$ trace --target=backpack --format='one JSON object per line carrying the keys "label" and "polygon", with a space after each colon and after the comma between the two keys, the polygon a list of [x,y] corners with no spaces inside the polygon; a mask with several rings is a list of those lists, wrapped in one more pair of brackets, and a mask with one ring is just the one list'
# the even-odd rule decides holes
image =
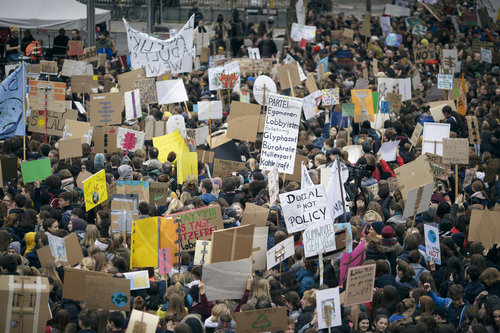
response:
{"label": "backpack", "polygon": [[60,201],[58,197],[54,194],[49,191],[47,191],[46,194],[50,196],[49,203],[48,203],[51,207],[59,210],[61,209],[60,205]]}

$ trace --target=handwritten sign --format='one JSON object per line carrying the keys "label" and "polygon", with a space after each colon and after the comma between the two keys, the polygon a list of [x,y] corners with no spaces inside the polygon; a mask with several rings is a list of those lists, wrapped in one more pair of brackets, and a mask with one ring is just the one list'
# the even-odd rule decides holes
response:
{"label": "handwritten sign", "polygon": [[346,288],[346,293],[345,297],[344,306],[371,302],[372,301],[375,278],[376,264],[362,266],[349,268],[348,272]]}
{"label": "handwritten sign", "polygon": [[93,276],[85,276],[85,303],[86,307],[113,310],[129,310],[130,306],[130,282],[126,279],[109,277]]}
{"label": "handwritten sign", "polygon": [[125,273],[123,273],[126,279],[130,281],[130,290],[135,290],[146,289],[150,287],[149,279],[149,275],[147,270],[143,270],[141,271],[137,271]]}
{"label": "handwritten sign", "polygon": [[450,138],[443,138],[443,164],[469,164],[469,144],[468,139]]}
{"label": "handwritten sign", "polygon": [[51,135],[62,136],[64,131],[65,121],[72,120],[76,121],[78,112],[75,110],[69,110],[69,109],[62,112],[49,111],[46,113],[43,111],[32,111],[29,119],[28,126],[28,131],[35,133],[39,133]]}
{"label": "handwritten sign", "polygon": [[213,176],[216,177],[221,177],[222,179],[226,179],[230,177],[232,174],[232,172],[236,172],[240,170],[245,169],[245,163],[243,162],[231,161],[227,160],[223,160],[215,158],[214,160],[213,171]]}
{"label": "handwritten sign", "polygon": [[83,54],[84,45],[84,41],[73,40],[69,40],[68,43],[68,56],[79,56]]}
{"label": "handwritten sign", "polygon": [[439,232],[438,228],[431,226],[427,224],[424,224],[425,243],[426,251],[426,260],[430,261],[431,260],[435,262],[436,264],[441,265],[441,258],[440,247]]}
{"label": "handwritten sign", "polygon": [[145,105],[150,104],[154,104],[158,103],[158,99],[155,80],[154,78],[147,78],[149,79],[134,80],[134,88],[139,90],[140,94],[140,98],[141,104]]}
{"label": "handwritten sign", "polygon": [[303,239],[305,258],[310,257],[322,253],[330,252],[336,250],[335,237],[335,233],[334,224],[330,221],[324,221],[326,222],[317,223],[310,226],[304,230],[303,235]]}
{"label": "handwritten sign", "polygon": [[340,277],[339,284],[342,284],[346,279],[347,272],[350,267],[361,266],[364,261],[366,256],[365,249],[365,242],[363,241],[350,253],[341,253],[340,272]]}
{"label": "handwritten sign", "polygon": [[144,201],[149,203],[149,181],[121,180],[117,180],[117,194],[137,194],[138,196],[139,202]]}
{"label": "handwritten sign", "polygon": [[270,269],[294,254],[294,246],[293,237],[288,237],[288,238],[279,243],[269,250],[268,250],[266,254],[267,260],[267,269]]}
{"label": "handwritten sign", "polygon": [[142,148],[144,144],[145,133],[144,132],[132,130],[127,128],[119,127],[117,133],[117,148],[123,149],[128,156],[128,152],[134,152],[138,149]]}
{"label": "handwritten sign", "polygon": [[219,205],[215,205],[207,207],[169,215],[168,217],[175,218],[173,219],[179,218],[180,222],[179,226],[180,230],[181,246],[183,251],[195,251],[196,240],[201,239],[210,239],[213,231],[223,229],[221,210]]}
{"label": "handwritten sign", "polygon": [[447,90],[453,90],[454,78],[453,74],[438,74],[437,77],[437,81],[438,89]]}
{"label": "handwritten sign", "polygon": [[61,82],[41,81],[31,80],[29,83],[29,107],[33,110],[44,110],[46,109],[51,111],[64,112],[66,108],[65,98],[66,84]]}

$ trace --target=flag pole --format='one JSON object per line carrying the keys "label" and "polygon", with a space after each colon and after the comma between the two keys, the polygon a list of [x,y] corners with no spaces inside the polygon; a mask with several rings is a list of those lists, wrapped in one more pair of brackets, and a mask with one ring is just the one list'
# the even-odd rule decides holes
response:
{"label": "flag pole", "polygon": [[25,86],[25,63],[23,60],[22,65],[22,81],[23,89],[22,87],[23,101],[23,126],[24,130],[23,141],[23,160],[26,161],[26,111],[25,98],[26,100],[25,91],[26,87]]}

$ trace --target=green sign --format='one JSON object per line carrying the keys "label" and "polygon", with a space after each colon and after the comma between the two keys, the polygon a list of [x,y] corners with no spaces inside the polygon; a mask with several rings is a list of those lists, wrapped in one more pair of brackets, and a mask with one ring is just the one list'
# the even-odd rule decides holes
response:
{"label": "green sign", "polygon": [[50,159],[46,158],[44,159],[40,159],[32,161],[22,162],[21,165],[22,178],[24,183],[28,183],[33,182],[38,180],[42,181],[53,174],[51,166]]}
{"label": "green sign", "polygon": [[354,103],[343,103],[342,106],[342,116],[354,116],[355,114],[355,107]]}

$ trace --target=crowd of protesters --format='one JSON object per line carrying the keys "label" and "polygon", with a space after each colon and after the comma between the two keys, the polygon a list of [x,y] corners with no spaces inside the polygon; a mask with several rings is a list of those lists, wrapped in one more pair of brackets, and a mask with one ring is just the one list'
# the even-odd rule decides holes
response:
{"label": "crowd of protesters", "polygon": [[[362,22],[353,16],[343,17],[308,11],[306,24],[318,27],[315,40],[302,49],[295,42],[282,52],[281,58],[289,54],[300,64],[306,74],[315,72],[318,59],[330,56],[323,83],[324,88],[340,88],[341,102],[349,102],[351,90],[367,68],[369,85],[376,91],[378,77],[405,78],[419,74],[421,83],[399,110],[395,110],[380,131],[367,122],[351,124],[350,129],[330,125],[328,109],[313,119],[300,123],[297,153],[308,158],[308,171],[312,181],[319,185],[321,168],[329,167],[338,157],[347,165],[372,166],[374,171],[364,175],[360,185],[351,177],[345,187],[351,209],[334,222],[349,222],[352,229],[353,248],[363,240],[366,244],[366,264],[376,264],[375,286],[372,302],[353,306],[341,306],[342,325],[331,328],[329,332],[443,332],[491,333],[500,331],[500,244],[485,248],[482,243],[467,241],[472,210],[493,210],[500,202],[500,184],[498,180],[498,164],[491,170],[500,157],[500,88],[498,82],[499,65],[495,56],[492,64],[482,62],[480,53],[472,53],[472,41],[493,41],[495,54],[499,43],[498,26],[483,27],[461,24],[463,10],[474,10],[474,1],[464,1],[453,7],[448,1],[438,1],[433,15],[419,2],[411,6],[411,14],[427,25],[427,34],[419,37],[409,31],[403,17],[391,17],[392,30],[403,35],[402,47],[386,47],[378,17],[372,17],[370,42],[383,50],[378,53],[368,49],[367,39],[359,34]],[[59,260],[49,260],[42,267],[36,251],[48,244],[47,233],[61,237],[76,232],[85,257],[76,268],[109,273],[118,278],[130,270],[130,236],[111,232],[109,201],[87,212],[83,203],[83,192],[75,180],[82,170],[94,173],[105,169],[108,188],[114,188],[118,179],[146,180],[168,183],[170,193],[167,207],[140,202],[138,210],[141,217],[166,215],[216,204],[221,206],[225,228],[239,226],[247,204],[252,203],[269,208],[268,226],[268,249],[288,237],[283,212],[269,201],[266,173],[259,169],[262,138],[253,143],[237,142],[237,148],[247,167],[226,178],[210,177],[206,164],[199,162],[199,175],[188,176],[183,184],[177,184],[175,156],[163,163],[158,160],[158,150],[147,140],[143,148],[125,156],[123,152],[94,153],[92,145],[82,144],[83,158],[59,159],[56,136],[45,142],[43,135],[32,133],[26,139],[26,160],[50,159],[53,175],[40,182],[24,183],[21,176],[3,183],[0,207],[0,274],[47,277],[50,283],[50,307],[53,318],[46,324],[46,332],[125,332],[130,313],[87,308],[84,303],[62,298],[64,271]],[[286,306],[288,315],[288,333],[327,331],[317,329],[316,290],[346,286],[339,282],[339,257],[324,261],[324,282],[320,286],[318,260],[305,260],[300,233],[294,233],[295,253],[280,272],[279,267],[251,274],[240,299],[207,302],[201,266],[193,265],[193,252],[182,252],[182,265],[165,276],[149,267],[150,288],[131,292],[131,308],[156,314],[161,318],[157,332],[237,332],[234,312]],[[457,49],[462,71],[468,86],[466,115],[477,116],[482,143],[470,147],[469,164],[458,167],[459,196],[455,196],[455,176],[451,170],[445,179],[436,179],[429,209],[416,217],[414,228],[411,219],[403,218],[405,203],[400,192],[390,188],[388,179],[395,176],[394,169],[415,160],[421,153],[421,142],[415,148],[409,141],[416,124],[433,120],[425,97],[436,82],[442,60],[441,49]],[[182,75],[189,99],[185,106],[176,106],[167,111],[156,105],[143,109],[142,118],[166,119],[173,114],[183,114],[187,129],[209,124],[198,120],[192,106],[215,95],[208,88],[207,63],[201,69]],[[256,33],[252,24],[242,24],[244,41],[215,43],[234,56],[245,53],[246,47],[262,45],[272,34],[263,22]],[[425,259],[424,224],[439,227],[441,266]],[[445,106],[443,122],[451,124],[451,137],[469,138],[468,127],[464,116]],[[106,65],[96,69],[102,92],[106,80],[116,81],[116,75],[129,69],[125,64],[111,60],[110,54]],[[413,49],[418,45],[431,43],[436,47],[435,59],[419,64],[413,63]],[[23,137],[14,137],[2,141],[1,155],[23,157]],[[400,139],[396,163],[384,161],[378,151],[382,143]],[[362,147],[363,155],[353,165],[342,148],[351,142]],[[332,37],[332,30],[355,30],[352,44],[346,44]],[[83,101],[82,94],[72,93],[70,79],[60,75],[51,79],[67,82],[67,100]],[[224,127],[231,110],[227,102],[221,119],[210,122],[214,132]],[[213,23],[216,39],[224,39],[227,29],[222,18]],[[251,91],[256,77],[261,73],[242,75],[242,90]],[[280,193],[300,189],[300,183],[280,180]],[[334,55],[337,50],[351,50],[352,62],[342,62]],[[294,92],[297,97],[307,96],[306,88],[298,87]],[[366,186],[377,183],[379,193],[372,194]],[[229,99],[240,101],[239,94],[232,92]],[[457,17],[459,32],[454,29],[452,17]],[[378,70],[373,70],[373,58],[378,59]],[[129,125],[140,130],[140,121]],[[87,121],[85,114],[79,114],[79,121]],[[208,150],[208,144],[196,148]],[[465,181],[471,169],[473,177]],[[485,181],[488,171],[494,175]],[[291,93],[278,89],[281,94]]]}

